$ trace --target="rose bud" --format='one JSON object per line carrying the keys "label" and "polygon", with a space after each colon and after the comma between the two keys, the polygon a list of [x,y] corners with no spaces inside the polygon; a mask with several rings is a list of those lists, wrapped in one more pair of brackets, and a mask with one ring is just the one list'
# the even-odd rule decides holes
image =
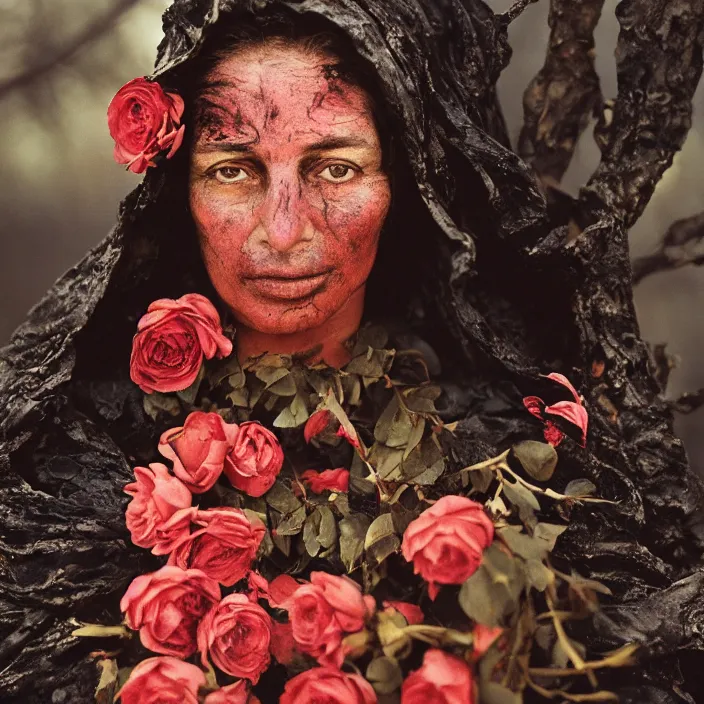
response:
{"label": "rose bud", "polygon": [[227,596],[203,618],[198,629],[198,645],[204,667],[208,666],[208,654],[216,666],[222,671],[235,677],[250,680],[253,684],[257,683],[262,673],[269,667],[272,624],[271,618],[263,608],[253,603],[243,594],[234,593]]}
{"label": "rose bud", "polygon": [[492,542],[495,528],[480,504],[465,497],[450,495],[443,497],[408,525],[403,537],[402,554],[406,560],[413,563],[415,573],[421,575],[429,584],[429,597],[434,600],[439,590],[437,584],[461,584],[473,574],[480,565],[483,552]]}
{"label": "rose bud", "polygon": [[228,587],[233,585],[248,574],[266,530],[262,522],[258,520],[250,520],[241,509],[227,507],[199,511],[192,522],[201,527],[183,538],[172,550],[168,563],[184,569],[192,568],[201,570],[210,577]]}
{"label": "rose bud", "polygon": [[139,547],[146,548],[153,547],[158,541],[157,530],[163,526],[177,511],[190,507],[192,499],[190,491],[180,480],[170,474],[166,466],[159,463],[151,463],[148,468],[137,466],[134,470],[136,481],[125,486],[124,491],[133,497],[126,508],[126,523],[131,535],[132,542]]}
{"label": "rose bud", "polygon": [[341,666],[346,656],[342,641],[344,633],[353,633],[364,629],[366,619],[374,612],[374,600],[371,596],[364,597],[359,586],[348,577],[331,575],[321,572],[312,572],[311,583],[298,588],[283,607],[288,609],[293,637],[298,649],[315,657],[322,665]]}
{"label": "rose bud", "polygon": [[199,668],[174,657],[153,657],[138,663],[131,672],[127,681],[116,696],[125,704],[198,704],[198,689],[206,685],[205,675]]}
{"label": "rose bud", "polygon": [[401,704],[425,704],[430,701],[436,704],[472,704],[476,701],[472,673],[467,664],[459,658],[438,649],[431,649],[425,652],[422,666],[417,670],[411,673],[402,684],[401,693]]}
{"label": "rose bud", "polygon": [[130,377],[145,393],[182,391],[190,386],[197,379],[204,356],[208,360],[215,356],[224,357],[232,353],[232,342],[223,335],[219,315],[209,300],[200,294],[190,293],[176,300],[160,299],[151,303],[146,313],[138,322],[138,333],[134,336],[130,365]]}
{"label": "rose bud", "polygon": [[183,141],[185,127],[180,122],[184,109],[184,101],[178,94],[164,92],[158,83],[142,78],[135,78],[123,86],[113,98],[108,108],[108,126],[111,137],[115,140],[114,158],[117,163],[127,165],[128,170],[137,173],[142,173],[150,166],[155,166],[153,159],[161,152],[168,150],[166,157],[171,158]]}
{"label": "rose bud", "polygon": [[225,460],[224,472],[234,487],[253,497],[260,497],[272,487],[281,469],[283,462],[283,452],[275,435],[270,431],[257,422],[244,422],[239,427],[239,431],[234,445]]}
{"label": "rose bud", "polygon": [[204,704],[261,704],[260,700],[250,692],[249,685],[245,680],[241,680],[233,684],[223,687],[207,695],[204,700]]}
{"label": "rose bud", "polygon": [[216,581],[196,569],[185,570],[166,565],[156,572],[135,578],[120,602],[121,611],[125,613],[125,620],[128,627],[140,631],[140,640],[147,649],[162,654],[185,658],[197,651],[196,633],[199,621],[212,606],[220,600],[220,588]]}
{"label": "rose bud", "polygon": [[279,700],[279,704],[317,704],[322,701],[328,704],[376,704],[377,696],[371,685],[362,677],[358,675],[351,675],[331,667],[321,667],[308,670],[292,678],[286,683],[284,691]]}
{"label": "rose bud", "polygon": [[196,411],[189,414],[182,427],[173,428],[164,432],[159,441],[158,450],[162,455],[173,462],[173,473],[194,493],[199,494],[208,491],[215,483],[222,472],[226,455],[234,444],[238,433],[238,425],[226,423],[219,414]]}
{"label": "rose bud", "polygon": [[349,487],[349,470],[342,468],[338,468],[317,472],[314,470],[307,470],[302,473],[301,477],[305,483],[313,493],[319,494],[326,490],[343,493],[347,492]]}

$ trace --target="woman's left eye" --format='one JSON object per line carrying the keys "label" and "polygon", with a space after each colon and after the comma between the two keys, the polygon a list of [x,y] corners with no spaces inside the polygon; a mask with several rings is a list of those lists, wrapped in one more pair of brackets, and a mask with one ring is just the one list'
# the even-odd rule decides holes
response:
{"label": "woman's left eye", "polygon": [[343,183],[348,181],[355,176],[355,169],[348,165],[344,164],[332,164],[321,171],[318,175],[325,180],[332,183]]}

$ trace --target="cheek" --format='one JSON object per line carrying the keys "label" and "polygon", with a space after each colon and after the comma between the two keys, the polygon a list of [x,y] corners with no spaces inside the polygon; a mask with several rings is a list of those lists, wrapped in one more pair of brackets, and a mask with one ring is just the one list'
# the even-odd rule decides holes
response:
{"label": "cheek", "polygon": [[199,237],[204,258],[210,273],[211,267],[219,267],[229,271],[235,266],[242,247],[255,226],[254,210],[255,206],[253,199],[244,195],[237,198],[221,198],[211,192],[207,188],[195,187],[190,192],[189,203],[191,212]]}
{"label": "cheek", "polygon": [[379,236],[389,209],[390,199],[390,190],[386,179],[378,179],[353,188],[336,190],[333,194],[322,194],[325,201],[325,224],[332,237],[328,238],[328,245],[345,264],[346,268],[358,266],[371,266],[376,252]]}

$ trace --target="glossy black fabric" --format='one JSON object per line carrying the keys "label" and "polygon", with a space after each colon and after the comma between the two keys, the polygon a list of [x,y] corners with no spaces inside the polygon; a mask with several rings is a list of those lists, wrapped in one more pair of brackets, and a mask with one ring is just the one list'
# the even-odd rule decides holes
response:
{"label": "glossy black fabric", "polygon": [[[539,437],[539,429],[520,407],[522,393],[549,393],[536,372],[563,371],[585,392],[593,426],[586,452],[569,439],[564,445],[556,490],[579,475],[593,478],[601,495],[621,502],[613,508],[576,511],[561,550],[577,568],[607,582],[615,591],[614,606],[585,636],[593,646],[609,647],[635,637],[666,658],[642,671],[621,675],[631,701],[679,701],[670,689],[676,667],[672,654],[680,648],[689,649],[682,662],[686,673],[696,671],[702,649],[701,544],[692,521],[700,494],[655,383],[646,368],[647,350],[639,339],[631,299],[629,265],[612,246],[627,235],[605,206],[594,207],[581,242],[563,247],[564,222],[547,214],[545,202],[523,163],[511,152],[493,86],[509,55],[504,24],[478,0],[309,0],[302,2],[179,0],[166,12],[155,74],[165,87],[189,91],[181,82],[214,22],[236,21],[238,13],[264,13],[277,7],[303,18],[309,12],[342,29],[377,72],[388,116],[399,141],[394,211],[366,307],[371,318],[382,308],[384,285],[399,294],[402,325],[419,328],[441,356],[448,417],[462,418],[453,455],[457,463],[477,461],[523,437]],[[124,524],[125,486],[134,464],[155,460],[155,441],[160,429],[143,415],[140,392],[128,379],[130,343],[138,319],[152,299],[197,291],[214,296],[203,271],[184,202],[185,151],[151,172],[123,204],[112,233],[54,286],[0,354],[0,425],[4,439],[0,461],[0,698],[1,702],[92,702],[98,673],[88,654],[93,644],[71,638],[72,619],[110,623],[119,619],[118,601],[132,577],[155,567],[146,551],[132,548]],[[587,375],[594,357],[607,361],[619,422],[614,424],[597,380]],[[697,691],[687,673],[683,690]],[[601,270],[586,273],[596,259]]]}

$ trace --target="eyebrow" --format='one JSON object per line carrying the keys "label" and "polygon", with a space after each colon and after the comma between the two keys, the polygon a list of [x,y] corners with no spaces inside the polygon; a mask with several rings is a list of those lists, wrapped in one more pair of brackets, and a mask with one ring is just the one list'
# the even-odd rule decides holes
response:
{"label": "eyebrow", "polygon": [[[327,151],[337,149],[355,147],[367,147],[371,146],[369,142],[363,138],[352,136],[346,137],[333,137],[325,138],[307,146],[305,152],[314,152]],[[199,146],[197,150],[209,152],[217,151],[237,153],[250,153],[253,151],[252,146],[257,142],[237,142],[230,140],[214,140],[205,143]]]}

